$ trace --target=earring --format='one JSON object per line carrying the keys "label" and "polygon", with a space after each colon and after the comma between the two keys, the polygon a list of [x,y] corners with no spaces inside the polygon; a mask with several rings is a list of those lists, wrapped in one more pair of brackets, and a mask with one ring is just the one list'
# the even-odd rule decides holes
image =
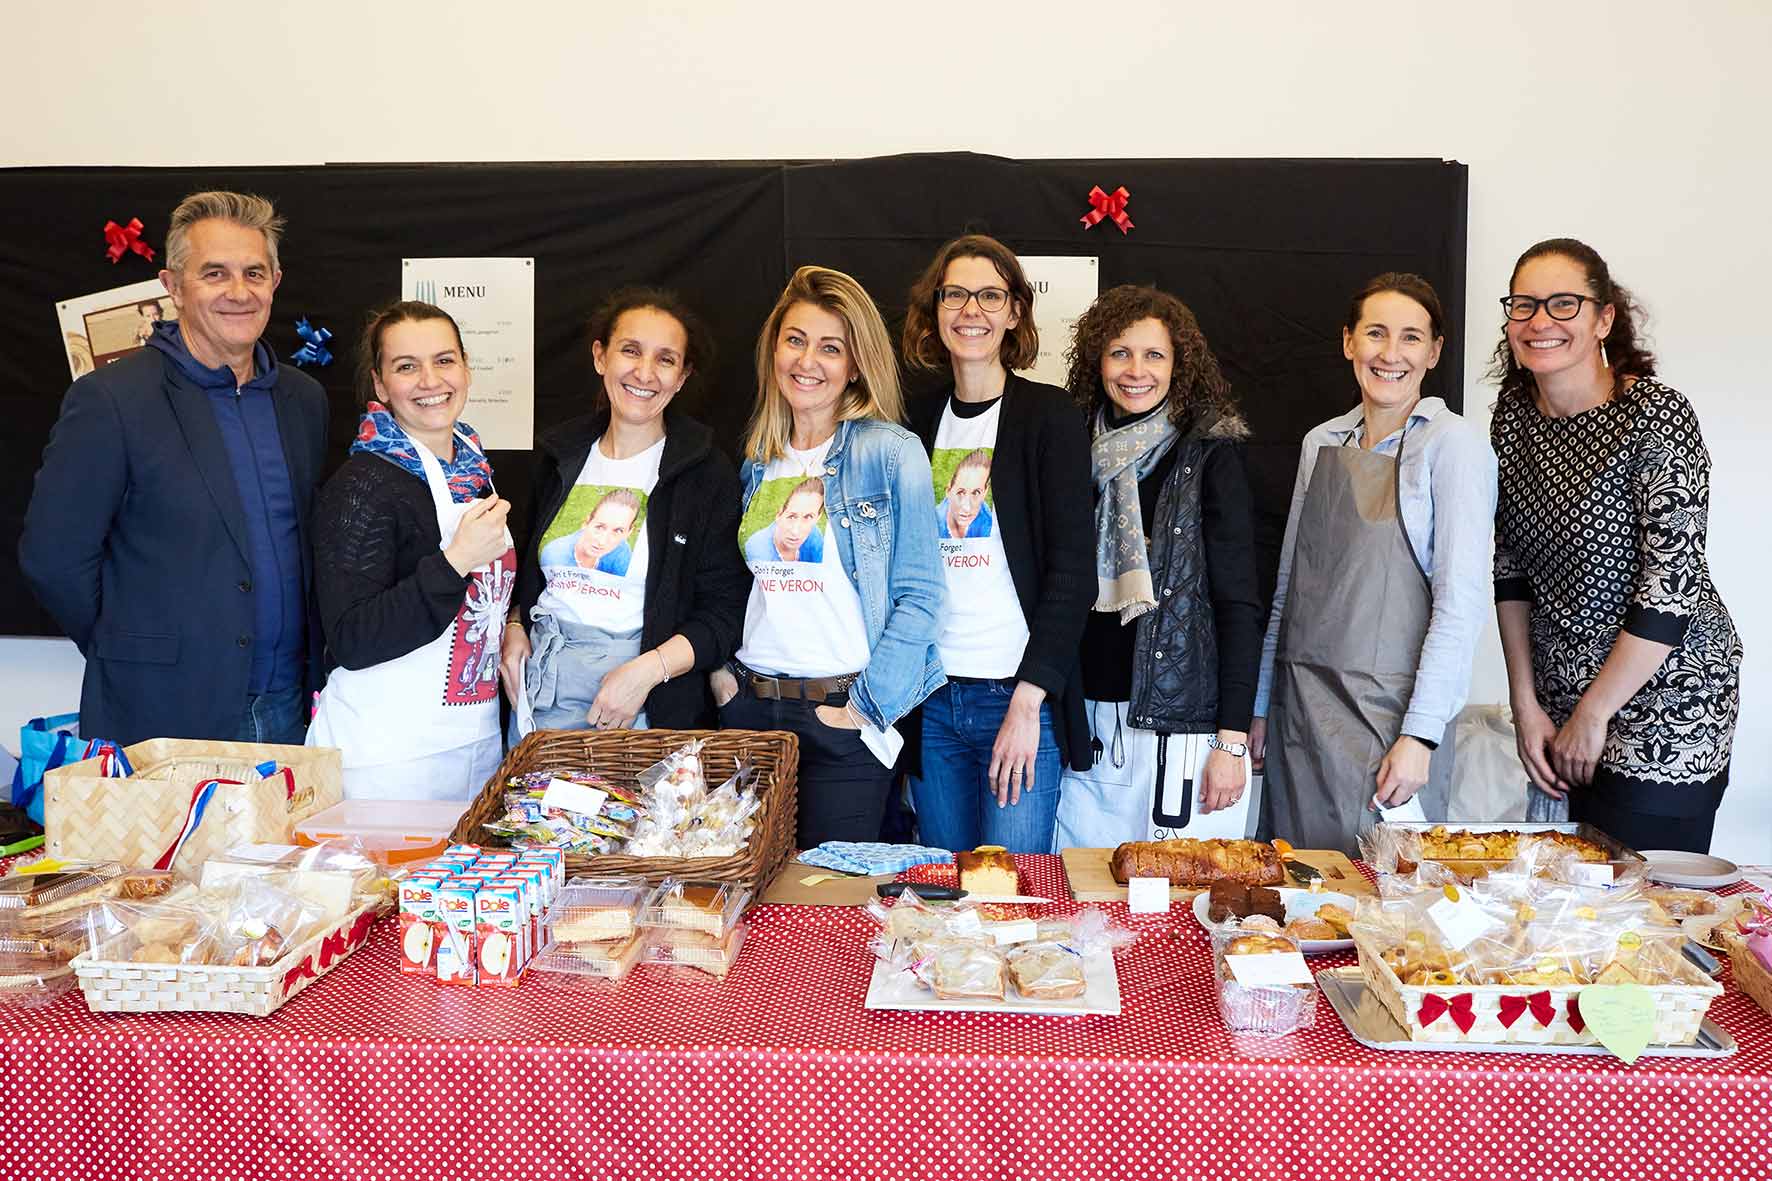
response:
{"label": "earring", "polygon": [[1601,339],[1600,349],[1603,367],[1609,368],[1609,362],[1604,339]]}

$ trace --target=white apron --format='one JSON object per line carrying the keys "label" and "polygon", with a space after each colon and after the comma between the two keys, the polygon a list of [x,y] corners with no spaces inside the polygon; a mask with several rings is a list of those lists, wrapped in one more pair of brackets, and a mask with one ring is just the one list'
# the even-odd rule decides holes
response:
{"label": "white apron", "polygon": [[[1179,838],[1244,838],[1250,828],[1252,788],[1248,786],[1234,805],[1205,815],[1199,812],[1199,784],[1208,754],[1207,734],[1161,734],[1125,725],[1126,703],[1086,701],[1091,732],[1103,747],[1087,773],[1066,769],[1062,777],[1055,838],[1057,849],[1114,847],[1122,842]],[[1243,759],[1244,783],[1249,784],[1247,758]]]}
{"label": "white apron", "polygon": [[[306,740],[309,746],[334,746],[342,750],[346,798],[471,799],[500,760],[498,681],[500,647],[515,580],[516,554],[507,529],[507,551],[499,560],[474,570],[457,617],[436,639],[408,654],[365,669],[334,669],[324,689]],[[439,460],[414,440],[436,511],[442,549],[450,544],[470,503],[453,503]],[[465,434],[457,429],[456,446],[472,447]]]}

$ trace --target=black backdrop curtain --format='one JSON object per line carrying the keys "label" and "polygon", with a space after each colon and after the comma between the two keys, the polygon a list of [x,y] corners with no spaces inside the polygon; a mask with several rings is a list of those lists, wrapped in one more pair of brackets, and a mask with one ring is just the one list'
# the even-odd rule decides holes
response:
{"label": "black backdrop curtain", "polygon": [[[349,164],[291,168],[41,169],[0,171],[0,316],[0,416],[0,635],[58,634],[18,576],[15,548],[31,483],[68,379],[55,302],[152,277],[158,267],[130,254],[115,267],[105,258],[101,226],[139,216],[158,250],[169,211],[186,192],[223,187],[269,195],[289,221],[269,341],[284,359],[300,345],[292,326],[302,316],[333,331],[334,364],[313,370],[332,398],[332,461],[341,463],[358,415],[351,360],[365,309],[399,296],[401,257],[520,256],[536,258],[536,431],[583,412],[594,377],[582,326],[600,296],[621,283],[646,282],[677,288],[710,322],[720,358],[679,396],[736,453],[756,389],[751,357],[757,328],[793,267],[812,262],[850,271],[870,289],[896,333],[909,284],[942,240],[971,229],[994,234],[1022,254],[1098,256],[1101,289],[1125,282],[1153,283],[1177,294],[1194,309],[1256,434],[1249,450],[1264,584],[1270,586],[1302,434],[1358,400],[1338,339],[1351,292],[1381,270],[1415,270],[1440,290],[1452,329],[1462,326],[1467,178],[1464,165],[1436,160],[1131,160],[1017,161],[960,153],[815,163],[735,162],[379,166]],[[1129,189],[1132,232],[1080,224],[1091,185]],[[530,454],[493,452],[500,489],[525,517]],[[1453,338],[1427,388],[1462,410],[1463,343]]]}

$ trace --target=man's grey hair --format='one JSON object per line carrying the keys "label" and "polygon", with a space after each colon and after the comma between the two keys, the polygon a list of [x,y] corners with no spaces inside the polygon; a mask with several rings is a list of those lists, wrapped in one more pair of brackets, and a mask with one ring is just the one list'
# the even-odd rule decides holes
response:
{"label": "man's grey hair", "polygon": [[167,270],[181,273],[189,251],[188,231],[197,222],[208,219],[225,220],[263,234],[273,272],[280,270],[277,245],[285,222],[276,212],[270,200],[261,196],[227,191],[205,191],[187,195],[173,211],[165,241]]}

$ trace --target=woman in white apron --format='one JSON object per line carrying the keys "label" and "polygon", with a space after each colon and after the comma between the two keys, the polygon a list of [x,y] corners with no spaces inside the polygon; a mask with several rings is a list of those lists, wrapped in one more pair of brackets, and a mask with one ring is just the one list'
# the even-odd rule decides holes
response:
{"label": "woman in white apron", "polygon": [[1095,761],[1086,772],[1067,771],[1061,786],[1057,846],[1095,847],[1176,836],[1243,838],[1248,824],[1247,745],[1260,643],[1261,612],[1254,559],[1251,498],[1241,445],[1249,433],[1194,316],[1177,298],[1153,288],[1128,285],[1105,292],[1076,324],[1069,385],[1090,421],[1095,492],[1093,547],[1098,593],[1085,627],[1081,673]]}
{"label": "woman in white apron", "polygon": [[341,748],[346,798],[470,800],[500,763],[498,675],[501,636],[515,577],[515,555],[505,521],[510,506],[493,489],[491,468],[472,429],[459,421],[471,383],[468,362],[454,319],[431,304],[404,301],[374,314],[364,334],[360,363],[370,397],[350,457],[322,490],[315,514],[316,592],[332,670],[306,738],[309,745]]}
{"label": "woman in white apron", "polygon": [[1433,287],[1416,275],[1392,273],[1376,277],[1355,297],[1343,328],[1343,347],[1361,394],[1360,406],[1311,430],[1303,445],[1265,644],[1251,745],[1265,760],[1262,833],[1304,847],[1358,852],[1358,838],[1388,811],[1409,806],[1410,818],[1444,819],[1455,745],[1455,720],[1468,692],[1475,643],[1488,607],[1490,543],[1496,496],[1496,459],[1485,438],[1437,398],[1422,398],[1421,383],[1443,349],[1443,310]]}

